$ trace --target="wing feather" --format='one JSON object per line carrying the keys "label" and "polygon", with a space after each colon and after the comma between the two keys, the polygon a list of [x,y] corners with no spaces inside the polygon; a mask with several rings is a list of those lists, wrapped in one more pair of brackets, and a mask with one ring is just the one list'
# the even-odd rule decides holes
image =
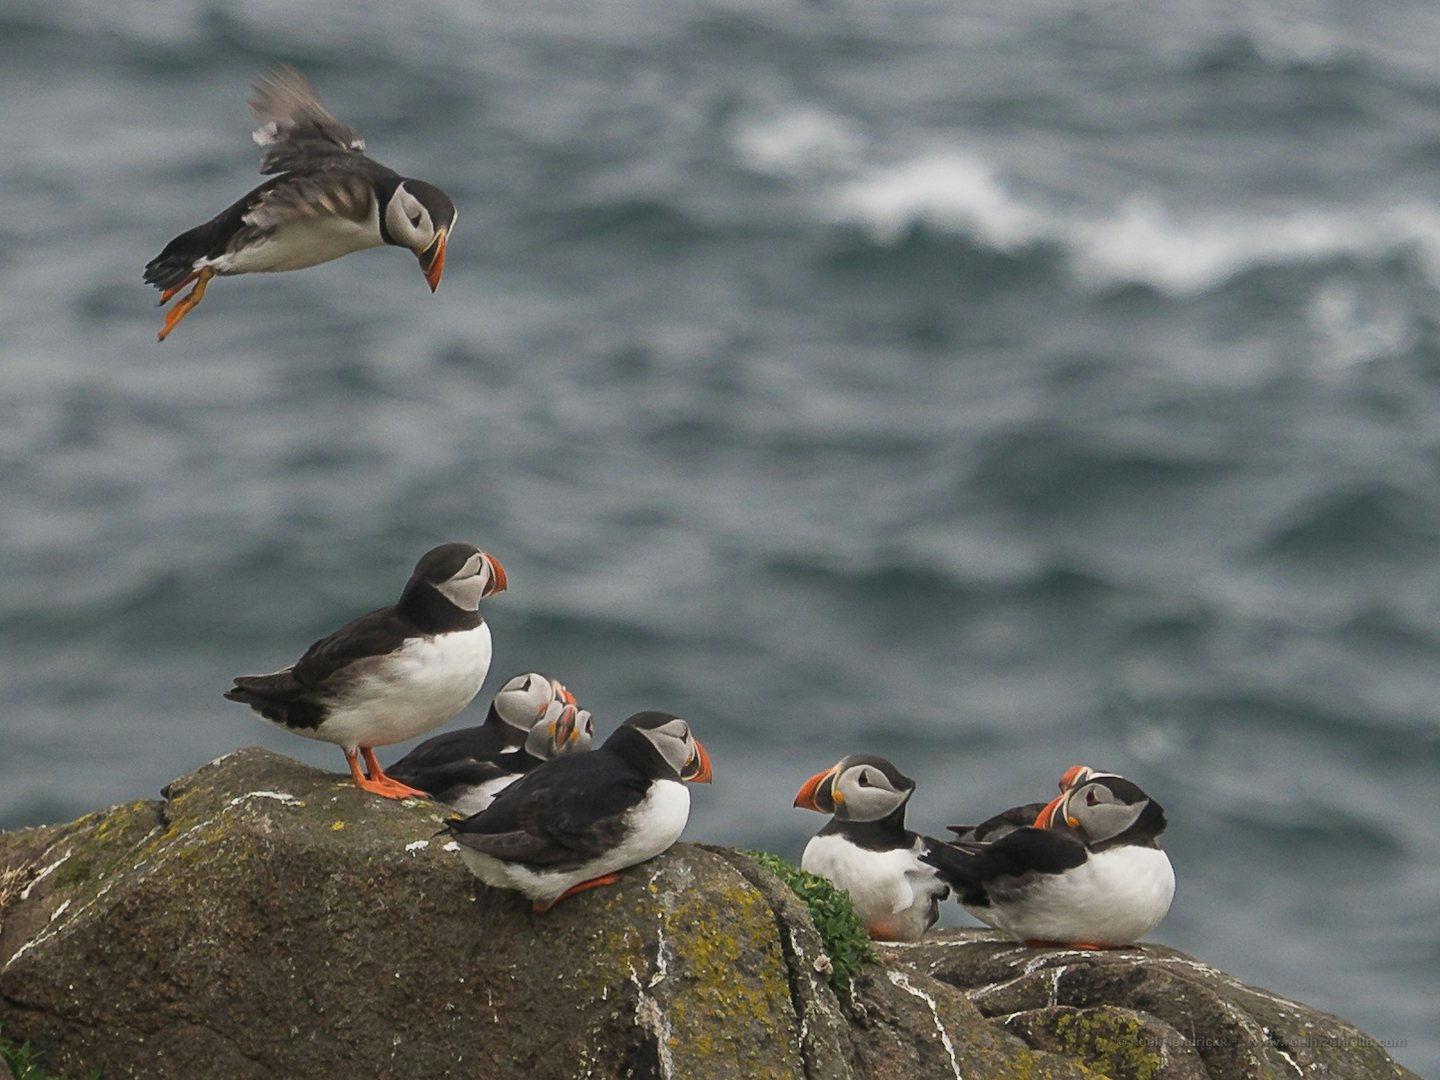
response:
{"label": "wing feather", "polygon": [[268,174],[312,167],[327,158],[347,159],[365,150],[365,141],[359,132],[336,119],[322,103],[306,78],[293,68],[284,66],[255,79],[249,103],[258,125],[253,134],[254,141],[264,148],[260,172]]}

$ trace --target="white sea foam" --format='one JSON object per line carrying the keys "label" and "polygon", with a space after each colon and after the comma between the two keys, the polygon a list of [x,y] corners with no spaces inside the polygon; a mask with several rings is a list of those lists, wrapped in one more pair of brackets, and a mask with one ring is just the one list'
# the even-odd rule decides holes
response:
{"label": "white sea foam", "polygon": [[755,172],[779,176],[791,176],[843,167],[853,163],[863,146],[863,139],[845,118],[817,108],[801,107],[740,121],[731,135],[731,143],[741,163]]}
{"label": "white sea foam", "polygon": [[954,153],[923,156],[868,172],[840,187],[832,205],[838,219],[860,224],[881,243],[893,243],[917,225],[965,236],[984,246],[1004,252],[1042,244],[1060,248],[1077,278],[1096,287],[1135,281],[1179,295],[1201,293],[1247,270],[1347,257],[1374,259],[1408,251],[1418,256],[1431,279],[1440,282],[1440,209],[1418,201],[1382,201],[1332,208],[1314,206],[1269,213],[1263,210],[1181,211],[1152,195],[1134,194],[1093,212],[1050,204],[1040,197],[1019,194],[990,164],[978,158]]}

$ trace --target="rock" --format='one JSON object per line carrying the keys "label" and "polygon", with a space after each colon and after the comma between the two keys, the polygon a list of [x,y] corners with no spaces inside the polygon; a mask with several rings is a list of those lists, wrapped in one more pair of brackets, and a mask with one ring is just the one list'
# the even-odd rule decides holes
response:
{"label": "rock", "polygon": [[1322,1075],[1329,1080],[1379,1080],[1386,1077],[1419,1079],[1393,1062],[1378,1043],[1345,1021],[1243,983],[1177,950],[1150,944],[1108,951],[1026,948],[993,931],[951,930],[910,946],[879,946],[884,961],[893,969],[922,972],[964,992],[983,1014],[1037,1049],[1062,1053],[1115,1080],[1245,1080]]}
{"label": "rock", "polygon": [[[380,801],[339,778],[262,750],[231,754],[168,786],[164,799],[115,807],[67,824],[0,835],[0,1028],[9,1039],[31,1042],[47,1067],[60,1073],[131,1077],[329,1078],[333,1076],[755,1078],[1027,1077],[1072,1080],[1103,1075],[1225,1078],[1241,1034],[1274,1033],[1250,1051],[1257,1070],[1323,1061],[1331,1077],[1409,1075],[1367,1051],[1313,1049],[1300,1035],[1360,1034],[1337,1020],[1247,988],[1176,952],[1148,949],[1101,955],[1022,951],[977,934],[883,951],[886,964],[872,966],[839,998],[826,982],[824,945],[800,900],[768,871],[729,849],[684,845],[623,875],[619,885],[587,892],[537,916],[521,897],[480,886],[436,832],[444,818],[432,803]],[[1227,1048],[1181,1040],[1188,1007]],[[1170,1072],[1142,1071],[1158,1059]]]}

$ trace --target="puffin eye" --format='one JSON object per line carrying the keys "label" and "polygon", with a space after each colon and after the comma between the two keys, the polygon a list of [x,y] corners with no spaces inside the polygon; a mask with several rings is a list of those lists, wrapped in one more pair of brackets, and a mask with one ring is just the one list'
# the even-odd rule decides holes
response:
{"label": "puffin eye", "polygon": [[863,787],[868,787],[872,786],[867,772],[863,770],[862,771],[857,779],[858,786]]}
{"label": "puffin eye", "polygon": [[419,227],[421,220],[421,215],[418,213],[410,217],[410,223],[415,227]]}
{"label": "puffin eye", "polygon": [[1099,801],[1094,789],[1092,788],[1086,792],[1086,806],[1095,806]]}

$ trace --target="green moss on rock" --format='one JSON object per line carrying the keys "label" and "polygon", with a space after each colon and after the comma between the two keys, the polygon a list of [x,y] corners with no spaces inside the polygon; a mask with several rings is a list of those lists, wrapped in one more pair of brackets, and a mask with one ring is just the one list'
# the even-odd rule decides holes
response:
{"label": "green moss on rock", "polygon": [[838,889],[825,878],[806,872],[772,853],[751,850],[742,852],[785,882],[807,906],[832,964],[828,982],[839,993],[858,975],[863,964],[878,962],[868,934],[860,922],[848,892]]}

